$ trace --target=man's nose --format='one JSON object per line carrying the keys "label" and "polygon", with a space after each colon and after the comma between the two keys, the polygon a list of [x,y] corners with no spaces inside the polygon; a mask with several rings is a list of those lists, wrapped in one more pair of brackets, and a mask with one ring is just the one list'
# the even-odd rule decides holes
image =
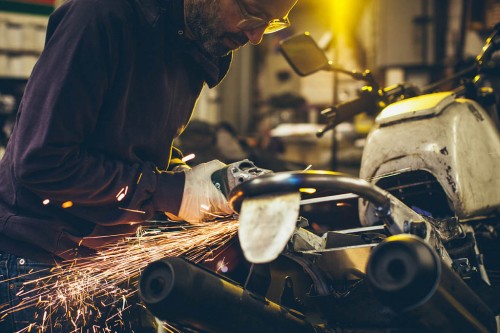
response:
{"label": "man's nose", "polygon": [[260,43],[262,41],[265,29],[268,28],[265,26],[263,27],[257,28],[249,30],[248,30],[244,32],[248,39],[251,44],[256,45]]}

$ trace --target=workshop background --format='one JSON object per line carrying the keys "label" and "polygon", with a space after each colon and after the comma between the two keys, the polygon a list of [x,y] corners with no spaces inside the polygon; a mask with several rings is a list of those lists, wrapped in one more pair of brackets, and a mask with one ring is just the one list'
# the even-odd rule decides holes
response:
{"label": "workshop background", "polygon": [[[480,51],[484,40],[495,23],[500,21],[500,0],[300,0],[290,17],[292,24],[291,28],[266,36],[260,46],[248,45],[237,51],[229,76],[215,89],[204,89],[189,127],[177,142],[185,154],[195,154],[189,163],[193,165],[216,158],[228,163],[250,157],[259,166],[278,171],[306,168],[338,170],[357,176],[365,137],[372,125],[373,117],[363,114],[341,125],[318,140],[315,134],[325,121],[320,114],[322,110],[334,104],[355,97],[362,84],[345,75],[328,72],[319,72],[307,77],[301,77],[294,73],[277,48],[281,39],[308,31],[335,64],[350,70],[371,70],[382,86],[409,81],[420,87],[436,81],[464,66]],[[48,16],[63,1],[45,0],[1,0],[0,5],[0,158],[10,137],[17,109],[30,73],[43,47]]]}

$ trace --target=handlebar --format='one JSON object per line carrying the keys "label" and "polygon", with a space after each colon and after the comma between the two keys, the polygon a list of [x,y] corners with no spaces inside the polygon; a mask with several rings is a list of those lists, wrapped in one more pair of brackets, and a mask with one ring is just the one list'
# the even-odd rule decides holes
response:
{"label": "handlebar", "polygon": [[[493,29],[493,30],[482,49],[481,53],[475,58],[475,63],[472,65],[460,71],[449,77],[434,83],[422,89],[422,93],[429,93],[433,92],[446,83],[459,79],[467,78],[469,81],[477,75],[485,72],[488,62],[491,60],[493,53],[500,49],[500,23],[497,23]],[[454,92],[458,95],[463,95],[467,90],[464,83],[462,86],[455,89]],[[474,84],[479,84],[481,78],[474,79]]]}
{"label": "handlebar", "polygon": [[497,23],[494,27],[492,32],[486,41],[486,45],[482,48],[482,52],[476,57],[476,62],[479,67],[483,67],[485,63],[490,60],[493,53],[499,49],[500,43],[499,37],[500,33],[500,23]]}
{"label": "handlebar", "polygon": [[420,90],[406,84],[399,85],[383,89],[379,89],[375,80],[369,71],[361,72],[349,71],[336,67],[330,62],[327,70],[336,71],[351,75],[354,79],[367,81],[369,85],[362,88],[358,97],[329,108],[321,112],[327,119],[327,125],[321,130],[316,133],[317,137],[323,136],[325,132],[336,127],[338,124],[351,119],[356,115],[364,112],[374,115],[380,111],[388,104],[393,102],[398,99],[412,97],[423,94],[434,92],[442,85],[453,80],[462,79],[461,86],[453,90],[457,96],[467,95],[471,92],[471,88],[480,84],[482,77],[486,70],[487,65],[495,51],[500,50],[500,23],[497,23],[485,44],[481,53],[476,58],[475,64],[445,79],[432,84]]}
{"label": "handlebar", "polygon": [[326,127],[315,134],[320,137],[327,131],[333,128],[343,122],[351,119],[356,115],[365,112],[372,114],[377,112],[378,110],[377,96],[369,86],[365,86],[360,92],[358,97],[342,103],[322,111],[322,115],[327,117],[328,123]]}
{"label": "handlebar", "polygon": [[389,103],[400,96],[411,97],[418,95],[420,90],[411,84],[398,84],[382,89],[384,90],[376,90],[371,86],[364,86],[359,93],[358,97],[339,104],[335,106],[322,111],[322,115],[327,117],[328,121],[327,125],[324,128],[317,132],[317,137],[321,137],[326,132],[343,122],[351,119],[356,115],[365,112],[369,114],[375,115]]}

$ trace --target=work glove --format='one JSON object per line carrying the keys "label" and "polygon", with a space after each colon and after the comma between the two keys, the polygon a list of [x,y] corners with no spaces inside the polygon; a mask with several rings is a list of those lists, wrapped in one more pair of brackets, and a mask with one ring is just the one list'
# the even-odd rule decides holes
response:
{"label": "work glove", "polygon": [[188,170],[184,170],[185,174],[185,182],[182,201],[178,216],[184,220],[190,222],[198,222],[212,220],[220,216],[228,215],[233,213],[226,199],[220,190],[215,187],[211,179],[211,175],[216,171],[225,167],[226,165],[218,160],[212,160],[212,161],[198,165]]}

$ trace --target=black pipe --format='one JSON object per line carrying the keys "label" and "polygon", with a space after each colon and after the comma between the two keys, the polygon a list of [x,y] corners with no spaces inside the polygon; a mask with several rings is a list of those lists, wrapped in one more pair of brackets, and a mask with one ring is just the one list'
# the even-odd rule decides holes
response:
{"label": "black pipe", "polygon": [[416,321],[432,332],[466,332],[470,333],[479,332],[483,333],[496,332],[496,323],[494,315],[488,307],[463,281],[452,269],[443,264],[435,251],[426,243],[417,237],[409,235],[396,235],[388,238],[374,248],[367,265],[367,277],[375,295],[380,302],[410,321]]}
{"label": "black pipe", "polygon": [[344,193],[353,193],[372,202],[375,205],[380,216],[384,216],[389,214],[390,202],[388,193],[364,180],[334,172],[311,170],[302,172],[297,171],[285,172],[281,172],[263,175],[242,183],[235,187],[230,193],[228,199],[230,205],[233,210],[239,212],[244,199],[257,196],[293,192],[298,191],[302,188],[312,188],[324,190],[332,190]]}
{"label": "black pipe", "polygon": [[314,333],[315,329],[309,323],[302,319],[300,313],[286,309],[260,296],[245,290],[234,282],[226,278],[183,259],[173,257],[160,260],[149,264],[141,275],[139,285],[139,293],[147,308],[158,318],[205,332],[230,333],[238,332],[245,333],[265,332],[272,333],[278,332],[297,333]]}

